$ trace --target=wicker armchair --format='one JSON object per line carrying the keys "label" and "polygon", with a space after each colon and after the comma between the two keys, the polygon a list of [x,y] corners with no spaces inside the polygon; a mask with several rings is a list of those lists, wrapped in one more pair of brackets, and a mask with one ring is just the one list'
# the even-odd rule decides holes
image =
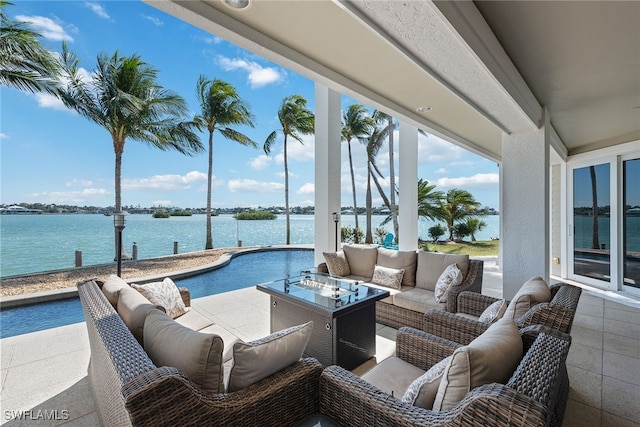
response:
{"label": "wicker armchair", "polygon": [[318,410],[319,394],[319,378],[323,368],[319,362],[312,358],[304,359],[242,390],[231,393],[212,394],[204,392],[175,368],[169,367],[156,367],[113,308],[95,282],[91,281],[77,286],[85,316],[91,351],[88,375],[91,390],[103,424],[107,426],[245,426],[250,425],[273,426],[291,425]]}
{"label": "wicker armchair", "polygon": [[[438,412],[415,407],[383,392],[350,372],[334,365],[325,369],[320,379],[320,413],[347,427],[390,426],[475,426],[479,425],[496,426],[536,426],[561,425],[568,392],[565,363],[571,336],[537,325],[520,330],[526,352],[507,384],[489,384],[474,389],[459,403],[451,409]],[[412,364],[427,369],[442,358],[452,354],[459,344],[410,328],[401,328],[398,334],[397,346],[397,356]]]}
{"label": "wicker armchair", "polygon": [[[540,303],[531,308],[524,314],[515,320],[519,328],[537,324],[546,326],[564,333],[570,334],[573,321],[581,293],[581,288],[567,284],[559,283],[550,286],[552,298],[549,303]],[[443,310],[431,309],[425,314],[423,330],[431,334],[459,343],[466,345],[489,328],[491,324],[460,316]],[[478,317],[488,306],[499,299],[473,292],[463,292],[458,297],[458,312]]]}

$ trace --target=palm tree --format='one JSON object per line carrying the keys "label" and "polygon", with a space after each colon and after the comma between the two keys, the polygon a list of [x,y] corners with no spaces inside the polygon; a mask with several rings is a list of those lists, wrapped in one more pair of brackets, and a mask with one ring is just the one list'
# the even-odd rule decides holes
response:
{"label": "palm tree", "polygon": [[444,193],[440,191],[435,191],[436,185],[430,185],[427,180],[419,179],[417,187],[418,193],[418,216],[431,220],[436,220],[442,217],[441,205],[444,197]]}
{"label": "palm tree", "polygon": [[355,223],[355,228],[359,229],[358,221],[357,202],[351,146],[351,141],[354,137],[361,141],[370,133],[375,124],[374,120],[366,115],[367,111],[364,105],[360,104],[351,104],[343,115],[341,135],[343,141],[347,142],[349,158],[351,179],[352,183],[353,204]]}
{"label": "palm tree", "polygon": [[371,182],[373,179],[382,198],[388,203],[386,195],[380,185],[377,178],[383,176],[376,164],[376,158],[378,153],[389,133],[393,131],[389,127],[379,128],[375,127],[367,139],[366,152],[367,150],[367,179],[366,202],[366,211],[367,223],[365,237],[365,243],[373,243],[373,237],[371,220],[372,214],[372,205]]}
{"label": "palm tree", "polygon": [[395,170],[394,147],[394,131],[397,127],[393,121],[393,117],[377,109],[374,113],[374,118],[377,123],[387,121],[387,128],[390,129],[388,136],[389,143],[388,147],[389,159],[389,176],[390,186],[389,200],[386,207],[391,211],[390,216],[393,224],[394,234],[397,237],[399,233],[398,212],[396,201],[396,195],[397,191],[395,181]]}
{"label": "palm tree", "polygon": [[469,233],[471,237],[471,241],[475,243],[476,239],[475,234],[483,229],[488,224],[482,220],[478,218],[477,218],[469,217],[471,218],[467,218],[466,223],[465,223],[469,231]]}
{"label": "palm tree", "polygon": [[68,51],[66,44],[63,44],[61,65],[66,84],[59,88],[58,94],[66,106],[76,111],[82,116],[104,128],[110,134],[115,154],[115,209],[118,213],[122,210],[121,197],[121,173],[122,157],[127,138],[148,144],[161,150],[175,150],[186,155],[193,155],[204,150],[195,131],[197,128],[195,123],[181,120],[188,110],[185,101],[178,95],[157,85],[157,71],[135,54],[129,57],[120,57],[117,52],[110,57],[101,52],[97,57],[97,66],[90,79],[85,79],[78,69],[79,62],[75,55]]}
{"label": "palm tree", "polygon": [[289,178],[287,149],[288,137],[290,136],[302,144],[301,135],[313,134],[315,129],[315,121],[313,112],[308,109],[306,99],[300,95],[293,95],[284,98],[278,111],[278,119],[282,128],[272,131],[265,141],[263,148],[266,155],[270,154],[278,133],[281,132],[284,137],[283,147],[284,159],[285,183],[285,204],[286,226],[286,245],[290,245],[290,223],[289,200]]}
{"label": "palm tree", "polygon": [[60,69],[60,64],[52,54],[41,46],[39,42],[40,34],[32,31],[25,27],[26,22],[14,22],[8,18],[5,7],[13,4],[6,1],[0,1],[0,84],[31,93],[40,92],[45,92],[56,95],[56,86]]}
{"label": "palm tree", "polygon": [[453,236],[455,224],[457,222],[476,215],[475,211],[481,204],[477,202],[472,194],[465,190],[455,188],[448,191],[446,195],[440,204],[441,214],[440,218],[446,222],[449,232],[449,240],[453,240]]}
{"label": "palm tree", "polygon": [[206,128],[209,134],[208,143],[208,174],[206,220],[206,238],[205,249],[213,249],[211,226],[211,205],[213,161],[213,135],[216,130],[226,138],[242,145],[257,148],[257,143],[245,135],[230,127],[234,125],[246,125],[254,128],[254,118],[249,106],[241,99],[234,86],[217,78],[210,80],[201,75],[197,82],[196,91],[202,112],[194,120],[202,127]]}
{"label": "palm tree", "polygon": [[592,195],[592,218],[593,222],[592,231],[592,249],[600,249],[599,237],[598,216],[597,182],[595,166],[591,165],[589,168],[591,181]]}

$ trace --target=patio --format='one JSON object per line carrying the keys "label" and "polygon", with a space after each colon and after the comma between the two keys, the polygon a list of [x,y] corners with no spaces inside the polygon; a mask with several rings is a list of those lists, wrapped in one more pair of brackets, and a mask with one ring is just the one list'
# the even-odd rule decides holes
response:
{"label": "patio", "polygon": [[[640,399],[640,301],[586,289],[582,295],[572,331],[573,342],[567,363],[571,382],[571,390],[564,422],[566,426],[640,426],[640,408],[637,404]],[[67,326],[4,339],[0,341],[2,386],[1,401],[3,426],[36,425],[93,426],[99,424],[87,382],[86,371],[89,358],[89,347],[84,322]],[[240,290],[193,300],[194,307],[247,341],[269,334],[269,300],[267,295],[252,288]],[[494,258],[485,260],[484,294],[501,295],[502,277]],[[377,331],[377,361],[387,357],[394,352],[395,329],[379,325]],[[370,367],[368,363],[355,370],[360,373]]]}

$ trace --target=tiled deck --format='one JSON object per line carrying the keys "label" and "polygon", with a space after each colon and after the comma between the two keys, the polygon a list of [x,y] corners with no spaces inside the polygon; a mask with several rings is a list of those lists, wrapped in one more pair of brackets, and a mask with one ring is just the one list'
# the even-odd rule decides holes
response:
{"label": "tiled deck", "polygon": [[[565,416],[564,426],[640,426],[640,324],[640,303],[630,300],[615,302],[596,293],[584,291],[582,295],[572,331],[573,341],[567,362],[571,384],[570,398]],[[6,426],[31,425],[98,426],[99,422],[87,383],[86,370],[89,359],[89,346],[84,323],[4,339],[0,341],[2,390],[1,395],[1,423]],[[246,341],[269,334],[269,300],[267,295],[251,288],[193,300],[193,307],[207,315]],[[377,361],[387,357],[394,352],[395,329],[379,325],[377,340]],[[501,277],[493,259],[485,262],[484,282],[486,294],[500,295]],[[31,411],[21,420],[11,419],[20,411]]]}

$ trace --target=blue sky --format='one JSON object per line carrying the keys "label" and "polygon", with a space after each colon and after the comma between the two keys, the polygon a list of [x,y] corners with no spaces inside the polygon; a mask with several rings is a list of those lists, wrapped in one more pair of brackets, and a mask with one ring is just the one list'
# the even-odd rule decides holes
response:
{"label": "blue sky", "polygon": [[[226,140],[218,133],[214,133],[214,184],[212,203],[214,207],[259,206],[284,205],[284,183],[281,138],[268,158],[261,149],[267,135],[278,127],[277,110],[283,97],[300,93],[314,108],[314,84],[310,80],[138,1],[14,1],[14,6],[7,6],[6,12],[12,19],[31,22],[32,28],[43,36],[42,44],[51,50],[60,51],[63,40],[78,57],[81,67],[90,72],[95,68],[97,55],[102,52],[111,55],[116,51],[125,56],[136,54],[157,69],[159,84],[183,96],[194,116],[199,107],[195,94],[196,81],[201,74],[209,78],[219,78],[233,84],[243,99],[249,103],[256,118],[256,128],[238,128],[256,141],[261,148],[254,149]],[[114,206],[114,155],[110,136],[104,129],[72,112],[50,96],[28,94],[2,86],[0,135],[1,151],[1,204],[26,203],[47,203],[102,206]],[[189,158],[174,152],[163,152],[133,140],[127,140],[123,155],[122,176],[122,205],[197,207],[206,207],[207,154]],[[471,192],[482,205],[498,208],[498,168],[495,163],[433,136],[419,138],[419,177],[437,185],[437,189],[463,188]],[[290,205],[314,205],[314,138],[309,135],[303,144],[289,144]],[[352,141],[359,206],[364,206],[366,171],[364,146]],[[351,206],[352,198],[346,144],[342,143],[342,206]],[[388,148],[384,146],[378,160],[388,185]],[[378,194],[374,193],[374,207],[383,204]],[[343,109],[355,101],[343,96]],[[202,133],[202,142],[206,143],[207,134]]]}

